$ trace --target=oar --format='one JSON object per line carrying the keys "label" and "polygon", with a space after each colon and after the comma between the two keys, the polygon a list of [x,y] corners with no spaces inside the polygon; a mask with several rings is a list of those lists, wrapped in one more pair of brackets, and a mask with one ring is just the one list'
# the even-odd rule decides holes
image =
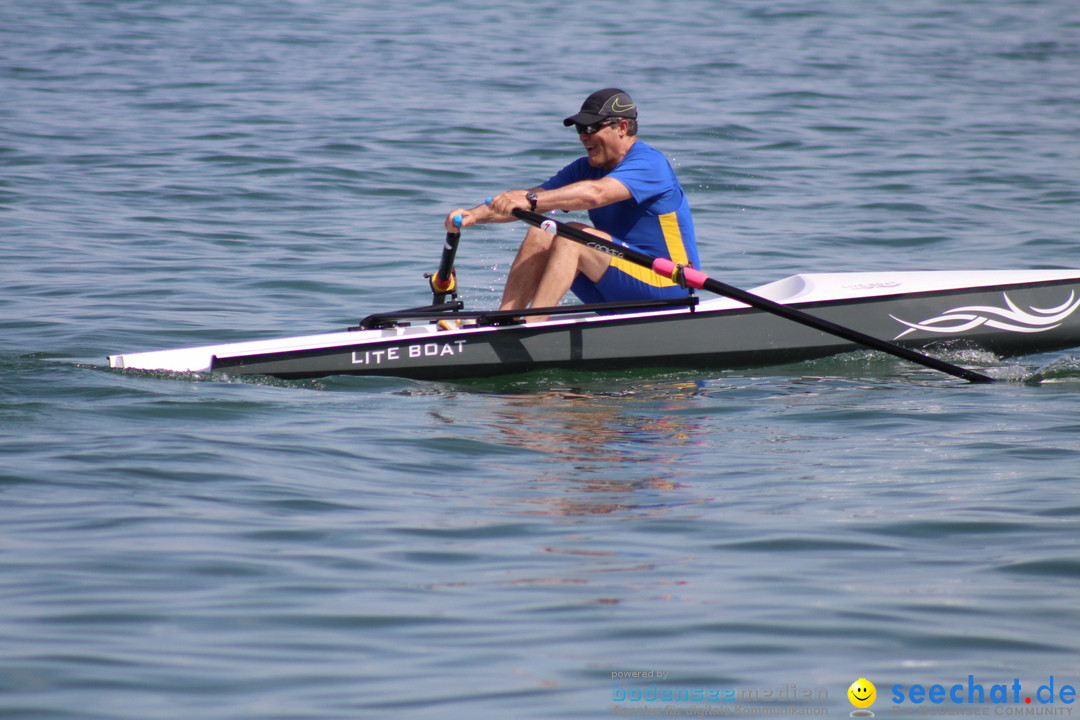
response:
{"label": "oar", "polygon": [[759,309],[876,350],[976,383],[994,383],[994,378],[960,367],[815,316],[740,289],[711,278],[699,270],[680,266],[668,259],[651,256],[623,244],[598,237],[540,214],[517,208],[512,212],[515,217],[528,223],[600,251],[650,269],[677,282],[681,280],[689,287],[706,290],[738,301]]}
{"label": "oar", "polygon": [[461,216],[457,215],[452,219],[457,230],[447,232],[438,270],[434,275],[429,276],[429,281],[433,294],[433,305],[439,305],[445,302],[446,295],[455,293],[456,287],[456,274],[453,267],[460,238]]}

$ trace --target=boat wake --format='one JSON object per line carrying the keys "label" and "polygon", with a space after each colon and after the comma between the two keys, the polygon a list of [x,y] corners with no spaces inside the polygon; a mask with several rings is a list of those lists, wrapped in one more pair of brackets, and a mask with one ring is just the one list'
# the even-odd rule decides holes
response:
{"label": "boat wake", "polygon": [[1018,360],[1008,361],[987,350],[959,345],[953,346],[938,346],[932,354],[946,361],[969,367],[978,367],[999,382],[1039,385],[1046,383],[1069,383],[1080,382],[1080,357],[1071,355],[1055,359],[1033,370]]}
{"label": "boat wake", "polygon": [[1071,355],[1056,359],[1037,369],[1024,381],[1028,384],[1069,383],[1080,383],[1080,357]]}

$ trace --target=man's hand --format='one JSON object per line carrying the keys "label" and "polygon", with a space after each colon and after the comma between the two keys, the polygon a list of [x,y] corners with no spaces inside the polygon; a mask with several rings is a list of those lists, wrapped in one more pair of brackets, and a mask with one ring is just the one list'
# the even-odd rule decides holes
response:
{"label": "man's hand", "polygon": [[512,211],[515,209],[530,209],[531,205],[526,198],[526,194],[530,191],[522,189],[515,189],[503,192],[493,198],[489,204],[489,207],[493,213],[506,217],[512,217]]}
{"label": "man's hand", "polygon": [[[451,211],[447,216],[444,223],[447,232],[458,233],[460,228],[468,227],[476,224],[476,219],[472,212],[463,208],[458,208]],[[460,226],[455,225],[454,220],[455,216],[461,216],[461,222]]]}

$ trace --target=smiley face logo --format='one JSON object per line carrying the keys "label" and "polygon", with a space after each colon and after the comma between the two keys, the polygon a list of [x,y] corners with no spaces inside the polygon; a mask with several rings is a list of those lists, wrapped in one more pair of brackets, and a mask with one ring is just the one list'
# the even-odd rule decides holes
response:
{"label": "smiley face logo", "polygon": [[870,707],[876,699],[876,688],[871,682],[864,678],[860,678],[851,685],[848,690],[848,697],[853,706],[864,709]]}

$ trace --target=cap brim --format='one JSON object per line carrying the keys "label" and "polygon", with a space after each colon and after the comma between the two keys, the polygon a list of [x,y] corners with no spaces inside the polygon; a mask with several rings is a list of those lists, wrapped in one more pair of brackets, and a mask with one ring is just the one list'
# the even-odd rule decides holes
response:
{"label": "cap brim", "polygon": [[566,128],[575,124],[590,125],[604,119],[609,116],[600,115],[591,113],[579,112],[578,114],[564,119],[563,123]]}

